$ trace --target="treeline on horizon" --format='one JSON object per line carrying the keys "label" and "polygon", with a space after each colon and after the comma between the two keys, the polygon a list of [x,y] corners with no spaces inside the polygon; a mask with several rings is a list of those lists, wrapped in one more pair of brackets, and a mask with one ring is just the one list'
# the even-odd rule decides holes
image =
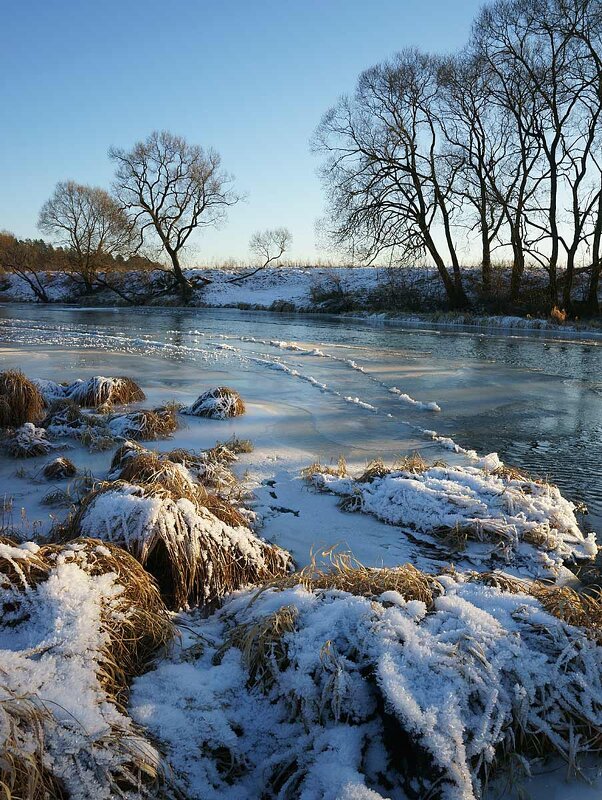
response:
{"label": "treeline on horizon", "polygon": [[[602,3],[598,0],[498,0],[484,7],[474,22],[469,43],[461,52],[446,57],[410,48],[360,74],[354,94],[342,97],[320,122],[311,146],[322,158],[321,173],[328,209],[321,223],[323,234],[339,256],[353,263],[380,264],[411,269],[434,265],[450,308],[468,308],[475,299],[483,306],[520,310],[535,281],[541,288],[541,309],[599,313],[598,293],[602,263]],[[162,291],[178,291],[186,303],[195,288],[182,266],[182,256],[195,232],[220,223],[239,198],[218,154],[165,131],[154,133],[128,150],[113,147],[108,153],[117,168],[111,192],[70,181],[60,182],[40,212],[39,227],[57,246],[39,240],[19,241],[8,232],[0,237],[0,267],[25,279],[40,299],[44,300],[43,270],[68,271],[83,293],[113,287],[106,277],[112,270],[161,268],[166,276]],[[275,228],[255,233],[249,247],[259,258],[259,268],[231,280],[250,280],[258,270],[280,262],[292,239],[287,228]],[[479,286],[474,290],[474,261],[479,263]],[[467,266],[465,253],[479,253]]]}

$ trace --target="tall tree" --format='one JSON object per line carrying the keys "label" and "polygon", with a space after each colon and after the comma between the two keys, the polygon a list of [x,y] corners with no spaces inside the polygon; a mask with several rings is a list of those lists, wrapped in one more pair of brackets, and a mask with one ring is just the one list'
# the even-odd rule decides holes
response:
{"label": "tall tree", "polygon": [[41,209],[38,225],[42,231],[66,248],[71,272],[82,281],[86,292],[92,291],[99,270],[106,265],[106,257],[129,253],[132,245],[132,226],[117,202],[103,189],[79,184],[73,181],[57,183],[53,194]]}
{"label": "tall tree", "polygon": [[221,157],[213,150],[204,150],[199,146],[190,144],[183,138],[166,131],[155,131],[145,141],[137,142],[130,151],[113,147],[108,153],[117,165],[114,189],[123,207],[136,227],[143,242],[150,235],[158,238],[171,263],[173,273],[184,299],[189,299],[192,287],[182,270],[181,255],[192,234],[200,228],[217,225],[223,220],[227,208],[237,202],[239,197],[231,190],[231,177],[221,170]]}
{"label": "tall tree", "polygon": [[459,166],[449,162],[441,153],[442,136],[438,116],[439,87],[437,79],[439,60],[414,50],[404,50],[394,60],[371,68],[360,76],[355,93],[351,98],[345,97],[324,116],[316,134],[315,148],[326,156],[321,175],[328,193],[331,237],[339,247],[351,244],[355,253],[370,263],[387,251],[406,263],[414,263],[425,256],[434,262],[444,286],[449,303],[454,307],[467,306],[467,300],[463,285],[454,229],[455,201],[454,192]]}

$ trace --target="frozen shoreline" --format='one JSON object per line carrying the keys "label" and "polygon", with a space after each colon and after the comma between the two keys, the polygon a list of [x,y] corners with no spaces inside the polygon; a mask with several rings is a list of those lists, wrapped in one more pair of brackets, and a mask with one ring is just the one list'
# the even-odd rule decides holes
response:
{"label": "frozen shoreline", "polygon": [[[340,286],[343,291],[360,297],[376,288],[383,277],[383,270],[363,267],[329,269],[318,267],[296,268],[281,267],[266,270],[257,274],[253,279],[237,284],[227,282],[238,273],[215,269],[188,270],[188,276],[199,281],[208,279],[212,282],[194,290],[193,297],[188,305],[180,305],[178,295],[167,296],[157,303],[133,305],[134,308],[234,308],[242,310],[299,314],[326,315],[362,323],[416,327],[424,326],[446,329],[471,329],[505,332],[541,332],[561,336],[583,336],[602,337],[602,326],[592,319],[582,323],[559,324],[550,319],[525,316],[446,311],[403,312],[355,311],[331,311],[325,304],[312,300],[312,291],[317,287]],[[83,309],[129,307],[112,292],[105,290],[88,297],[77,298],[73,293],[73,284],[66,275],[49,275],[48,295],[52,304],[66,305]],[[32,290],[24,281],[16,276],[7,276],[8,286],[0,294],[0,304],[27,302],[37,302]],[[153,274],[125,273],[120,277],[124,284],[137,285],[142,279],[154,281]]]}

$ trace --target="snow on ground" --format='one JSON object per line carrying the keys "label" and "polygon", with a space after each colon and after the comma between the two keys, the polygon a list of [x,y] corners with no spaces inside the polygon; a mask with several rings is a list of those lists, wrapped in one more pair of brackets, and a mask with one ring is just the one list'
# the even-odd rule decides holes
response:
{"label": "snow on ground", "polygon": [[411,537],[426,533],[426,543],[432,547],[439,546],[448,557],[490,567],[502,563],[537,577],[556,574],[564,562],[569,560],[595,558],[597,551],[594,534],[583,536],[574,514],[575,506],[561,495],[557,487],[516,476],[507,477],[498,472],[502,466],[498,459],[492,472],[472,466],[434,466],[422,469],[402,468],[362,480],[318,471],[310,479],[317,488],[338,495],[348,510],[363,511],[396,526]]}
{"label": "snow on ground", "polygon": [[[602,726],[601,645],[544,612],[538,602],[523,594],[515,595],[443,575],[431,610],[417,598],[406,602],[398,592],[387,591],[376,601],[337,590],[290,589],[238,595],[206,622],[186,617],[183,649],[133,684],[131,716],[163,742],[185,795],[205,800],[241,800],[262,795],[267,784],[278,797],[317,800],[405,798],[404,789],[445,800],[475,800],[481,796],[482,782],[502,748],[514,749],[513,733],[549,739],[555,749],[578,759],[586,740],[573,741],[571,720],[576,717],[598,729]],[[515,783],[520,783],[519,769],[528,774],[529,762],[525,756],[516,756]]]}

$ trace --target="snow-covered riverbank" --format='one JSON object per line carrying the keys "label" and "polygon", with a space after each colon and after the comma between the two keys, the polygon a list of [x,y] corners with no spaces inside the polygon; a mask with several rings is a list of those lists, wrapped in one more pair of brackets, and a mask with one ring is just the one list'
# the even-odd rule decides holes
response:
{"label": "snow-covered riverbank", "polygon": [[[196,285],[187,307],[237,308],[297,313],[336,313],[375,324],[417,326],[426,325],[444,328],[464,327],[503,331],[534,330],[565,334],[586,332],[602,335],[602,325],[592,319],[582,322],[558,323],[552,319],[510,315],[494,315],[475,312],[455,312],[445,311],[405,312],[361,310],[362,304],[387,278],[385,270],[373,267],[337,268],[308,267],[302,268],[281,267],[264,269],[248,280],[232,282],[240,273],[219,269],[188,270],[187,274]],[[43,280],[52,303],[105,307],[127,305],[123,297],[106,289],[98,291],[87,297],[80,296],[72,279],[62,274],[45,273]],[[140,300],[164,277],[163,273],[122,273],[111,278],[115,285]],[[36,297],[30,286],[19,276],[10,275],[4,277],[0,292],[0,302],[36,302]],[[436,274],[425,271],[407,279],[411,285],[415,280],[416,291],[443,305],[443,298]],[[152,305],[178,306],[180,299],[176,293],[161,295],[149,301]],[[352,297],[357,306],[352,312],[338,309],[337,296]],[[328,301],[323,298],[330,293],[335,299]]]}

